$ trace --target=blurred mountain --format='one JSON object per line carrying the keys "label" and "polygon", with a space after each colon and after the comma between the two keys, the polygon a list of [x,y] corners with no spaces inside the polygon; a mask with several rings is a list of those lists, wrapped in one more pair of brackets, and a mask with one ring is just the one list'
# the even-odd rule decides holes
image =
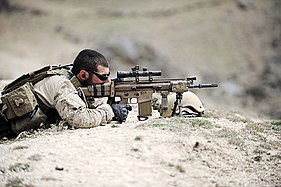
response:
{"label": "blurred mountain", "polygon": [[198,82],[206,83],[211,82],[219,83],[220,87],[216,89],[195,91],[203,101],[207,108],[213,107],[225,110],[234,110],[258,116],[265,116],[281,119],[280,79],[281,29],[281,0],[275,0],[179,0],[173,1],[163,0],[147,1],[110,0],[106,1],[88,0],[0,0],[0,62],[1,68],[0,79],[13,79],[22,74],[40,67],[46,64],[62,64],[71,63],[80,50],[87,48],[95,49],[105,54],[111,63],[113,75],[118,70],[128,70],[136,64],[157,70],[162,69],[164,77],[176,77],[197,76]]}

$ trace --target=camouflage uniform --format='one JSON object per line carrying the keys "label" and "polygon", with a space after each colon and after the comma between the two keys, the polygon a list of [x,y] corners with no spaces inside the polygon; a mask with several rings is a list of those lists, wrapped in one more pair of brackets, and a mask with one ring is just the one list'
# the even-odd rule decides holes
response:
{"label": "camouflage uniform", "polygon": [[[45,105],[49,108],[56,109],[60,117],[70,125],[76,128],[88,128],[97,126],[105,123],[109,123],[114,115],[111,106],[106,103],[106,99],[95,99],[95,108],[93,109],[88,108],[86,104],[79,96],[75,87],[80,85],[74,85],[73,82],[76,82],[76,84],[80,84],[78,80],[74,81],[70,81],[67,77],[63,76],[55,75],[53,76],[44,78],[43,80],[35,84],[34,87],[36,94]],[[75,76],[72,78],[77,79]]]}

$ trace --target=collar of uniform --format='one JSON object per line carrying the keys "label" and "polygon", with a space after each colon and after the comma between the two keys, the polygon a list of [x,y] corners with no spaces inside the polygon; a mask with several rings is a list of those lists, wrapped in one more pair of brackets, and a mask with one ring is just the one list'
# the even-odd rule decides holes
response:
{"label": "collar of uniform", "polygon": [[76,89],[83,86],[81,84],[80,82],[76,76],[72,76],[72,78],[70,80],[72,84],[73,84]]}

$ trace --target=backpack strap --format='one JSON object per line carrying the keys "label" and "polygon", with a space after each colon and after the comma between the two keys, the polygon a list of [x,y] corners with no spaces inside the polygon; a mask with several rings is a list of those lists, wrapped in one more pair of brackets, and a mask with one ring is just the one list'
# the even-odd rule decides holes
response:
{"label": "backpack strap", "polygon": [[49,66],[46,66],[40,69],[23,75],[13,81],[5,86],[3,89],[2,94],[3,95],[12,91],[27,83],[27,82],[31,82],[33,85],[40,81],[41,80],[46,77],[47,73],[51,68],[50,64]]}
{"label": "backpack strap", "polygon": [[5,86],[3,89],[2,94],[3,95],[12,91],[27,83],[28,82],[32,83],[33,85],[42,80],[46,77],[54,75],[63,75],[69,78],[69,80],[72,76],[71,72],[69,71],[70,69],[71,64],[67,64],[67,65],[60,66],[62,65],[54,66],[49,65],[40,69],[23,75],[13,81]]}

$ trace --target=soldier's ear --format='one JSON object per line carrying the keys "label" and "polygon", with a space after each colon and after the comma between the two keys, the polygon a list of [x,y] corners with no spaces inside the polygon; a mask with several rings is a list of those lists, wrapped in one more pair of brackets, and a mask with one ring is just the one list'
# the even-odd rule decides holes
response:
{"label": "soldier's ear", "polygon": [[77,78],[80,79],[78,80],[82,82],[87,80],[89,77],[89,73],[87,71],[83,70],[81,70],[78,75]]}

